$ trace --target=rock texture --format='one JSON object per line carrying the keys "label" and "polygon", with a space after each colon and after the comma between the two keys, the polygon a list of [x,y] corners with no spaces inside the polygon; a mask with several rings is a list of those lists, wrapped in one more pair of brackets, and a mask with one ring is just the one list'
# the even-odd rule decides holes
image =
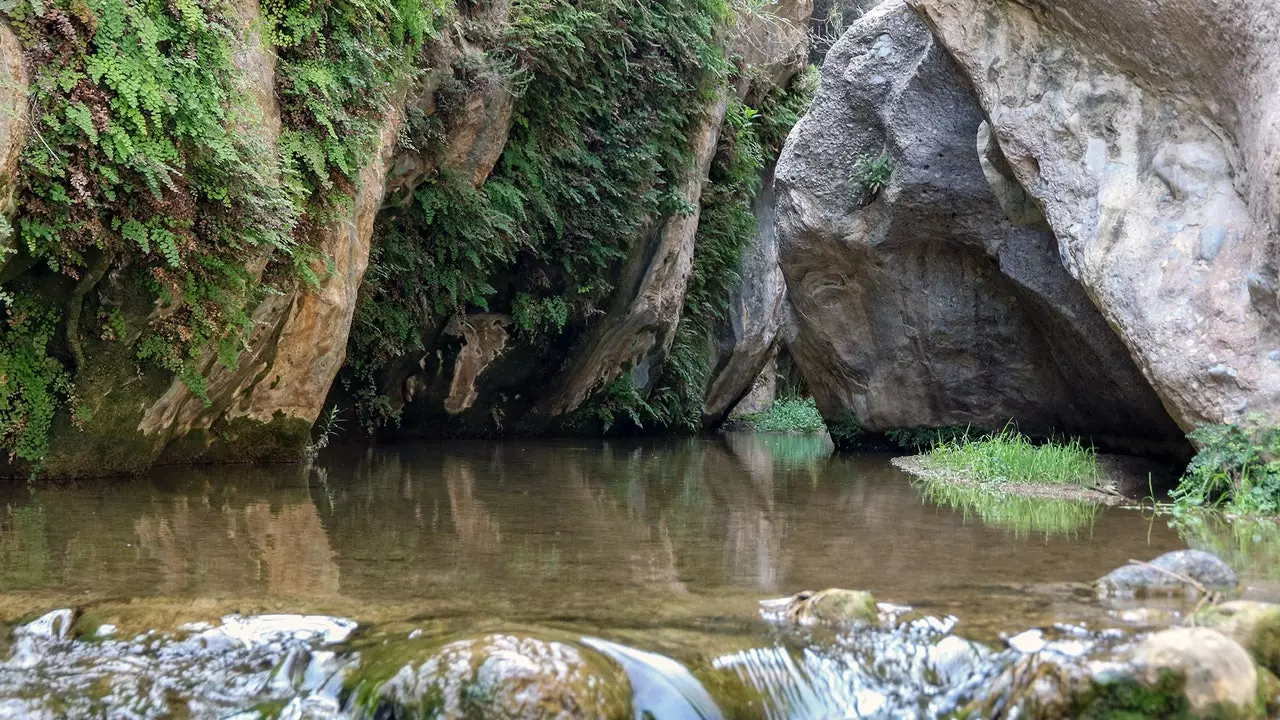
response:
{"label": "rock texture", "polygon": [[1144,596],[1150,594],[1195,593],[1196,589],[1188,583],[1186,579],[1199,583],[1202,587],[1215,590],[1232,590],[1239,584],[1238,576],[1225,561],[1210,553],[1199,550],[1181,550],[1164,554],[1144,565],[1132,564],[1115,569],[1097,581],[1096,587],[1101,595],[1124,597]]}
{"label": "rock texture", "polygon": [[1185,431],[1201,423],[1235,422],[1253,415],[1269,425],[1280,421],[1280,316],[1277,243],[1280,232],[1280,6],[1271,1],[1127,0],[909,0],[948,49],[971,84],[1014,178],[1041,208],[1056,237],[1063,264],[1086,291],[1124,343],[1174,419]]}
{"label": "rock texture", "polygon": [[731,295],[728,319],[717,332],[710,380],[704,401],[704,424],[716,427],[749,394],[754,395],[755,412],[766,409],[772,403],[774,392],[773,362],[784,316],[785,280],[779,263],[776,227],[776,202],[771,171],[752,206],[759,228],[758,240],[745,251],[742,266],[742,285]]}
{"label": "rock texture", "polygon": [[5,22],[0,22],[0,107],[13,109],[0,118],[0,213],[5,219],[0,222],[0,270],[4,267],[5,262],[12,249],[11,239],[7,219],[12,213],[19,156],[24,146],[28,123],[25,107],[28,93],[28,79],[22,60],[22,50],[17,37]]}
{"label": "rock texture", "polygon": [[[1181,436],[1121,344],[1061,263],[1053,235],[1013,225],[989,186],[976,143],[983,115],[945,50],[902,0],[886,0],[863,16],[828,54],[818,94],[807,116],[792,131],[777,166],[779,254],[797,326],[788,346],[826,419],[853,420],[870,431],[922,426],[970,425],[997,428],[1014,419],[1025,432],[1073,432],[1132,447],[1166,446]],[[887,159],[891,172],[877,192],[873,166],[878,158]],[[999,161],[984,151],[989,167]]]}
{"label": "rock texture", "polygon": [[[482,51],[453,38],[434,47],[436,68],[414,88],[401,88],[385,112],[377,141],[353,187],[354,198],[348,209],[314,232],[313,239],[323,259],[312,264],[319,285],[267,296],[252,312],[254,327],[235,368],[226,368],[210,355],[202,367],[208,401],[196,395],[184,382],[153,372],[136,375],[132,348],[120,343],[91,343],[90,360],[77,372],[77,387],[92,419],[77,428],[61,418],[51,434],[51,449],[42,473],[50,477],[118,474],[140,471],[156,463],[297,460],[324,405],[331,386],[344,361],[359,289],[369,263],[375,220],[387,196],[410,194],[423,175],[439,167],[483,180],[497,161],[509,129],[513,98],[501,83],[477,81],[466,99],[466,111],[447,129],[443,153],[427,158],[399,142],[408,109],[425,116],[435,111],[429,100],[450,65]],[[236,5],[245,38],[235,60],[244,72],[247,93],[257,106],[241,120],[244,134],[253,133],[273,148],[280,133],[280,114],[275,94],[275,61],[257,32],[258,4],[250,0]],[[124,267],[108,272],[100,294],[140,318],[157,311],[134,293]],[[500,23],[506,6],[497,2],[482,11],[489,22]],[[267,257],[245,259],[256,274],[264,271]],[[465,406],[468,392],[463,387],[451,401]],[[7,44],[0,33],[0,61]]]}

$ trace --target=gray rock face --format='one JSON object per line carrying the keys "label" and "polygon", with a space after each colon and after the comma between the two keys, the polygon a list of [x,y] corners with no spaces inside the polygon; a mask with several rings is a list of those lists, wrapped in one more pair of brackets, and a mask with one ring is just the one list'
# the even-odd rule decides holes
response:
{"label": "gray rock face", "polygon": [[[795,333],[787,343],[825,417],[838,421],[852,413],[864,428],[875,431],[918,426],[967,425],[998,427],[1013,419],[1027,432],[1067,431],[1139,444],[1168,442],[1181,436],[1121,344],[1080,287],[1063,268],[1052,235],[1013,225],[990,188],[976,144],[983,115],[942,47],[904,1],[886,0],[861,18],[828,54],[819,91],[809,112],[791,134],[779,160],[776,177],[780,259],[795,317]],[[876,158],[888,158],[891,172],[878,193],[872,166]],[[986,154],[993,173],[1001,167]]]}
{"label": "gray rock face", "polygon": [[1280,6],[1272,0],[1237,0],[1209,3],[1197,0],[909,0],[944,43],[972,85],[1014,178],[1038,204],[1055,234],[1062,260],[1121,338],[1175,420],[1186,430],[1200,423],[1235,422],[1254,414],[1267,425],[1280,422],[1280,363],[1270,359],[1280,344],[1277,269],[1280,203]]}
{"label": "gray rock face", "polygon": [[718,331],[710,381],[704,403],[704,418],[708,426],[718,425],[747,394],[755,395],[756,412],[768,408],[774,398],[772,364],[783,319],[785,282],[778,260],[778,241],[775,227],[776,203],[771,172],[752,206],[759,228],[758,241],[746,250],[742,269],[743,284],[731,295],[728,320]]}
{"label": "gray rock face", "polygon": [[1222,560],[1213,554],[1198,550],[1185,550],[1167,553],[1153,560],[1147,565],[1130,565],[1115,569],[1097,581],[1097,588],[1100,594],[1122,597],[1131,597],[1145,594],[1179,592],[1192,589],[1180,576],[1194,580],[1209,589],[1233,589],[1239,582],[1237,574]]}

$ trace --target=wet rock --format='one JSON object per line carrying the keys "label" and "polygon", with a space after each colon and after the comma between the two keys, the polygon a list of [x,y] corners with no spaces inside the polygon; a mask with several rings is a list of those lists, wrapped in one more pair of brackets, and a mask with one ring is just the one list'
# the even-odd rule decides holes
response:
{"label": "wet rock", "polygon": [[839,626],[857,623],[877,623],[879,616],[875,600],[869,592],[840,589],[828,589],[817,592],[804,591],[788,598],[762,602],[762,612],[768,617],[796,626],[811,626],[816,625]]}
{"label": "wet rock", "polygon": [[1193,712],[1206,713],[1233,710],[1238,716],[1249,717],[1256,711],[1257,693],[1257,670],[1248,653],[1236,642],[1216,631],[1202,628],[1176,628],[1152,635],[1139,644],[1128,663],[1133,677],[1148,688],[1158,688],[1168,685],[1170,675],[1181,681],[1181,692]]}
{"label": "wet rock", "polygon": [[350,661],[332,648],[353,633],[355,621],[325,616],[290,615],[226,616],[218,623],[190,623],[174,633],[147,632],[127,639],[84,632],[84,616],[71,627],[72,610],[56,610],[15,630],[9,655],[0,664],[0,718],[124,717],[154,719],[174,717],[217,718],[248,716],[253,707],[276,707],[283,718],[337,718],[339,693]]}
{"label": "wet rock", "polygon": [[479,638],[455,641],[433,650],[430,641],[417,641],[373,653],[371,660],[363,664],[352,685],[351,701],[357,710],[373,717],[480,717],[504,720],[567,718],[629,718],[629,690],[627,677],[616,664],[599,655],[563,642],[511,634],[494,634]]}
{"label": "wet rock", "polygon": [[[1063,265],[1051,233],[1017,226],[1007,216],[1040,229],[1035,200],[1002,175],[1007,164],[996,147],[977,148],[983,113],[943,46],[904,2],[887,0],[861,17],[829,52],[812,107],[790,135],[776,167],[778,251],[796,324],[787,345],[828,424],[854,420],[866,431],[949,426],[1001,427],[1013,417],[1028,434],[1068,430],[1125,447],[1182,439],[1125,348]],[[998,194],[984,171],[1000,181]]]}
{"label": "wet rock", "polygon": [[1280,673],[1280,605],[1253,601],[1232,601],[1205,609],[1195,618],[1198,624],[1216,630],[1237,642],[1251,654],[1256,662],[1273,673]]}
{"label": "wet rock", "polygon": [[1115,569],[1096,582],[1096,588],[1101,596],[1129,597],[1156,593],[1195,592],[1195,588],[1182,578],[1193,580],[1207,589],[1224,590],[1235,588],[1239,582],[1237,574],[1223,560],[1208,552],[1197,550],[1181,550],[1164,554],[1145,565],[1133,564]]}
{"label": "wet rock", "polygon": [[970,716],[1053,720],[1070,717],[1196,718],[1200,717],[1259,718],[1258,671],[1249,656],[1237,643],[1217,632],[1201,628],[1177,628],[1150,635],[1133,646],[1124,638],[1111,637],[1108,641],[1087,640],[1069,652],[1062,652],[1062,643],[1049,643],[1008,666],[986,689],[984,694],[964,708]]}

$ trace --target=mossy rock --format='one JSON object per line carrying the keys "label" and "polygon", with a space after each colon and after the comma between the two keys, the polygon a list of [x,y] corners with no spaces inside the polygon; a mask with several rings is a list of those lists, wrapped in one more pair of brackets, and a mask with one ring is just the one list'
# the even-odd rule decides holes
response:
{"label": "mossy rock", "polygon": [[875,600],[869,592],[833,588],[816,592],[804,591],[782,601],[769,601],[765,606],[782,607],[781,619],[790,624],[800,626],[818,625],[836,627],[860,623],[877,623],[879,618]]}
{"label": "mossy rock", "polygon": [[445,643],[432,639],[393,641],[361,649],[362,663],[346,686],[352,703],[371,718],[482,718],[498,720],[569,718],[630,719],[630,686],[625,672],[612,661],[595,652],[570,643],[511,633],[499,633]]}
{"label": "mossy rock", "polygon": [[1251,601],[1233,601],[1207,608],[1200,612],[1196,619],[1199,625],[1212,628],[1234,640],[1251,653],[1256,662],[1276,674],[1280,674],[1280,605]]}

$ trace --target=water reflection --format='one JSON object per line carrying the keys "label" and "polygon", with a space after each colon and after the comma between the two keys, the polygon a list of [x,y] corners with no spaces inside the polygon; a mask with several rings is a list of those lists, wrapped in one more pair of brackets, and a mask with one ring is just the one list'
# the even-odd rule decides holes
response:
{"label": "water reflection", "polygon": [[432,616],[603,619],[657,623],[671,607],[703,603],[729,615],[752,616],[758,597],[832,586],[867,588],[886,599],[913,602],[992,583],[1087,581],[1134,557],[1150,557],[1183,545],[1174,531],[1129,512],[1105,510],[1090,518],[1089,532],[1047,536],[1012,533],[926,501],[882,456],[834,456],[819,437],[732,435],[721,438],[654,442],[459,442],[368,450],[336,449],[315,467],[173,468],[121,482],[0,489],[0,581],[4,592],[35,590],[85,597],[271,598],[294,603],[340,598],[370,607],[388,603],[413,604]]}

